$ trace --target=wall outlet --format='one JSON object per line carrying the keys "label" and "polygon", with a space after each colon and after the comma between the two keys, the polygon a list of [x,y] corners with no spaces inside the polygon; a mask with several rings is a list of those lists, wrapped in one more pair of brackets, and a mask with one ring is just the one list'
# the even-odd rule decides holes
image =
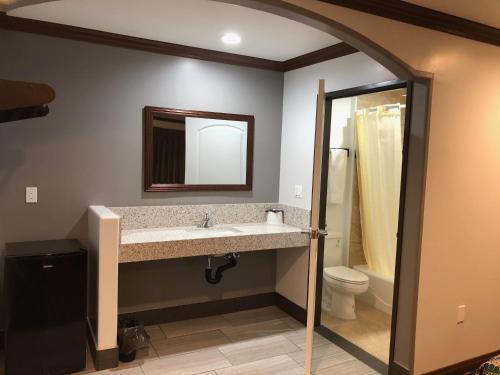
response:
{"label": "wall outlet", "polygon": [[465,320],[465,313],[466,305],[459,305],[457,309],[457,324],[460,324],[464,322]]}
{"label": "wall outlet", "polygon": [[38,199],[37,194],[37,187],[26,187],[26,203],[37,203]]}
{"label": "wall outlet", "polygon": [[294,192],[295,190],[295,198],[297,198],[301,199],[302,197],[302,185],[295,185]]}

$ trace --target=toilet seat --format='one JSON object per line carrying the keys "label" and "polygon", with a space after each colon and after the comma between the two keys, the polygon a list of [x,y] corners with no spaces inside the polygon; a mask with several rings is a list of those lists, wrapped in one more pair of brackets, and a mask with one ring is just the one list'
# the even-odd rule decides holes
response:
{"label": "toilet seat", "polygon": [[365,284],[369,282],[368,276],[363,273],[353,269],[343,266],[336,266],[334,267],[330,267],[324,268],[324,276],[331,279],[345,283],[349,284],[353,284],[360,285]]}
{"label": "toilet seat", "polygon": [[361,272],[344,266],[336,266],[334,267],[326,267],[323,271],[324,284],[323,291],[331,294],[330,299],[329,310],[336,318],[351,320],[356,318],[356,301],[355,297],[366,292],[369,287],[369,280],[368,276]]}

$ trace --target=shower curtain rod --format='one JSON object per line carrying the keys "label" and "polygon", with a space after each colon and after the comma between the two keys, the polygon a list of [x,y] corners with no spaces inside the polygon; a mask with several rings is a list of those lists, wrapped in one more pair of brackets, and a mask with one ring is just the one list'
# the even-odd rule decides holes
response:
{"label": "shower curtain rod", "polygon": [[[399,109],[406,108],[406,106],[405,104],[401,104],[397,103],[399,104],[393,104],[381,105],[384,109],[385,110],[396,108]],[[370,112],[375,112],[378,110],[379,106],[377,106],[368,108],[366,109]]]}

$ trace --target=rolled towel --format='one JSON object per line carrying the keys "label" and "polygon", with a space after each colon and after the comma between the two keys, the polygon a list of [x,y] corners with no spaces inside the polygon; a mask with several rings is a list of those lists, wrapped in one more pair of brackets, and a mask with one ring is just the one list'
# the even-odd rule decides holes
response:
{"label": "rolled towel", "polygon": [[330,149],[330,155],[328,179],[328,189],[327,200],[329,204],[342,204],[344,201],[344,195],[346,182],[347,162],[348,153],[347,150],[341,149]]}

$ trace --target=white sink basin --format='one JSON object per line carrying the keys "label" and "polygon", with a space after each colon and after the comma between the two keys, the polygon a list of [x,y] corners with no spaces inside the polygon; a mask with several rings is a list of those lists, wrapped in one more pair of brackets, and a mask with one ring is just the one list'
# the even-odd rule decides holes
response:
{"label": "white sink basin", "polygon": [[216,237],[233,234],[237,233],[241,233],[241,231],[235,228],[229,227],[213,227],[209,228],[203,228],[187,229],[186,232],[188,232],[190,236],[199,237],[210,237],[214,236]]}

